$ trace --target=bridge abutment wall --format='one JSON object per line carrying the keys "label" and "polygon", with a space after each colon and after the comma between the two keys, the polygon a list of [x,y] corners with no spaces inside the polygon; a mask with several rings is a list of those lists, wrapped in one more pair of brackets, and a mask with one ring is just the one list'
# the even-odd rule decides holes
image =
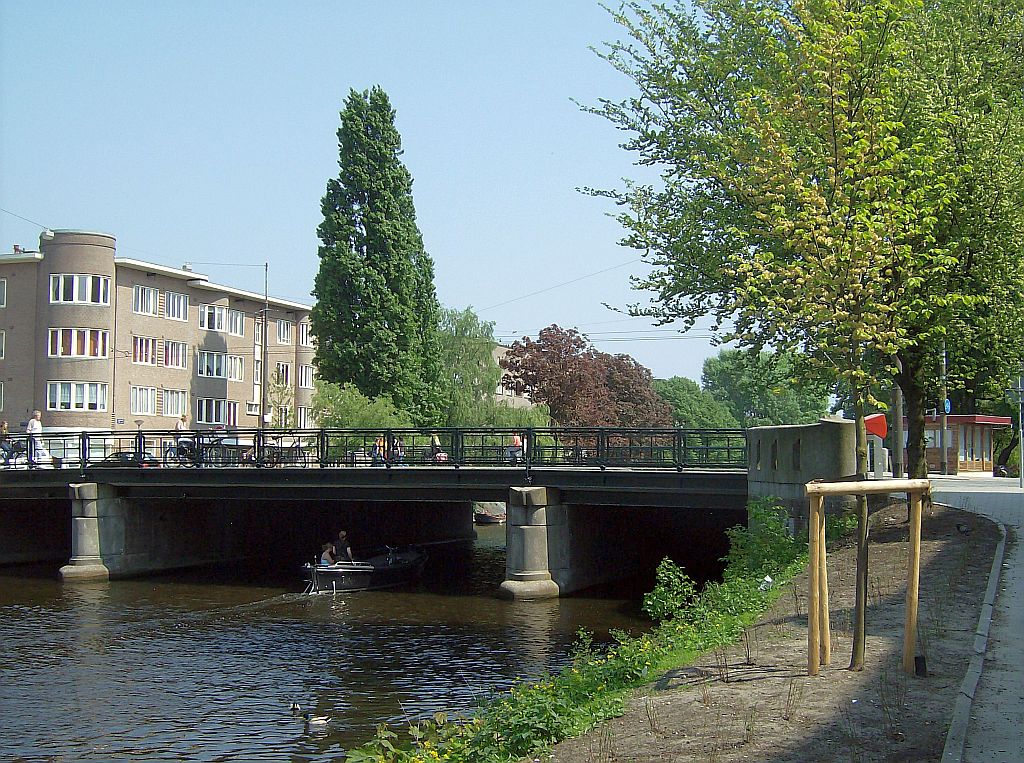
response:
{"label": "bridge abutment wall", "polygon": [[[813,424],[757,427],[747,430],[748,444],[748,489],[750,499],[774,497],[790,512],[790,516],[801,526],[806,526],[808,504],[805,492],[805,484],[815,479],[836,480],[856,474],[856,430],[854,421],[837,417],[826,417]],[[852,499],[844,496],[826,497],[826,512],[840,511],[851,504]]]}

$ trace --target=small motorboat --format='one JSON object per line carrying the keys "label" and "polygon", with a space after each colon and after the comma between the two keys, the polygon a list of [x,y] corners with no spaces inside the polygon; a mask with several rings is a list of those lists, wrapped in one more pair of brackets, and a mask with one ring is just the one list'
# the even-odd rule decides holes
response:
{"label": "small motorboat", "polygon": [[479,525],[502,524],[506,522],[506,516],[503,514],[499,514],[481,511],[476,511],[474,514],[474,522]]}
{"label": "small motorboat", "polygon": [[305,593],[330,593],[356,591],[393,587],[410,582],[419,576],[426,560],[425,552],[415,547],[400,549],[386,547],[384,552],[359,561],[343,561],[328,565],[306,563],[304,567],[308,582]]}

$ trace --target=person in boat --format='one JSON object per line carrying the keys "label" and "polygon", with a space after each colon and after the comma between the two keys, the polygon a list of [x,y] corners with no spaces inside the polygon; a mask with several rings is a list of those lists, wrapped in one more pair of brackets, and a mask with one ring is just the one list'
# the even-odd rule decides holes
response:
{"label": "person in boat", "polygon": [[337,542],[335,544],[335,551],[334,553],[335,561],[355,561],[347,538],[347,534],[345,530],[339,530]]}
{"label": "person in boat", "polygon": [[334,564],[336,560],[334,554],[334,545],[329,542],[323,544],[322,549],[322,553],[320,559],[320,566],[329,566]]}

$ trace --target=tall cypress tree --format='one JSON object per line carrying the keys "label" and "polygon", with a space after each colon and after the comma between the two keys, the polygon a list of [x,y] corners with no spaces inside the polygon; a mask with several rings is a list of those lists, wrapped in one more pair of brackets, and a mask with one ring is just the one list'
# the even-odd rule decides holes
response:
{"label": "tall cypress tree", "polygon": [[433,261],[425,251],[416,220],[410,173],[401,161],[401,138],[394,124],[395,112],[381,87],[360,93],[352,90],[339,117],[339,177],[329,180],[321,203],[324,219],[318,229],[320,266],[312,293],[317,301],[311,312],[311,327],[318,340],[316,359],[321,377],[333,383],[352,383],[368,397],[386,396],[422,424],[434,423],[439,411],[437,383],[440,352],[438,333],[439,308],[434,285]]}

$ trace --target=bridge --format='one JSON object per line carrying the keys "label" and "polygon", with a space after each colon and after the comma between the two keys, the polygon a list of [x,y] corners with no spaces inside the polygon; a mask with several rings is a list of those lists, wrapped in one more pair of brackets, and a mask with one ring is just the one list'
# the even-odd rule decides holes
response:
{"label": "bridge", "polygon": [[559,595],[609,580],[687,547],[722,556],[724,528],[744,522],[748,490],[748,433],[737,430],[566,428],[524,429],[372,429],[152,431],[51,433],[33,442],[23,438],[11,465],[0,470],[0,564],[46,560],[67,562],[60,572],[66,581],[134,575],[261,555],[306,559],[342,526],[368,543],[468,544],[474,536],[472,503],[492,500],[508,506],[506,595],[527,598]]}

